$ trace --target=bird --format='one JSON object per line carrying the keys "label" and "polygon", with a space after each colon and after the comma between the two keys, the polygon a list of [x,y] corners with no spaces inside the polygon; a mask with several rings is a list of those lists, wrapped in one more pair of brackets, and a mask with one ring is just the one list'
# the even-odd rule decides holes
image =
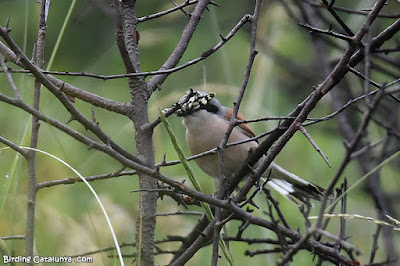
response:
{"label": "bird", "polygon": [[[184,95],[177,104],[177,115],[182,118],[182,122],[186,130],[186,143],[189,151],[192,156],[211,150],[218,147],[225,136],[229,126],[229,122],[233,113],[233,109],[223,106],[215,97],[215,93],[209,93],[191,90]],[[267,177],[267,184],[279,193],[297,205],[300,205],[299,201],[309,205],[309,199],[320,200],[323,194],[324,189],[291,173],[273,162],[264,173]],[[224,156],[223,173],[226,178],[232,177],[234,173],[240,169],[251,151],[259,146],[256,139],[236,145],[229,146],[224,149]],[[219,180],[219,171],[218,154],[211,154],[194,159],[200,169],[213,178]],[[231,143],[248,140],[256,135],[247,123],[242,123],[232,129],[227,143]],[[241,120],[245,120],[244,116],[238,112],[237,119]]]}

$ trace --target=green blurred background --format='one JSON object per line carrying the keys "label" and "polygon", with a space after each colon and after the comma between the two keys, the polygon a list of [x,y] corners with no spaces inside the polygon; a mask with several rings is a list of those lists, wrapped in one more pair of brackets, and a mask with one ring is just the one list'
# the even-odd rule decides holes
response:
{"label": "green blurred background", "polygon": [[[306,97],[320,81],[315,74],[320,72],[315,63],[316,55],[312,49],[309,34],[289,17],[278,1],[265,1],[260,18],[257,47],[260,52],[257,56],[247,91],[240,110],[248,119],[269,116],[284,116]],[[42,256],[72,255],[112,246],[112,239],[100,210],[86,186],[82,183],[42,189],[38,192],[36,215],[36,252]],[[126,73],[114,40],[113,16],[109,9],[102,10],[92,1],[77,1],[51,70],[58,71],[87,72],[106,75]],[[224,105],[231,106],[237,96],[249,55],[249,25],[245,25],[221,50],[200,63],[173,74],[151,98],[150,111],[151,119],[158,117],[158,108],[171,107],[189,88],[216,92],[218,98]],[[297,133],[275,160],[286,169],[324,187],[337,170],[345,151],[334,119],[306,129],[331,161],[332,169],[328,168],[303,135]],[[0,215],[0,236],[23,235],[25,230],[27,187],[26,162],[9,149],[0,152],[0,185],[11,184],[4,195],[5,203]],[[105,205],[117,234],[119,242],[134,242],[135,222],[137,215],[138,193],[129,193],[138,188],[137,176],[127,176],[91,183]],[[98,151],[90,150],[70,137],[42,122],[38,147],[64,160],[85,176],[114,172],[122,166]],[[177,42],[187,19],[183,13],[176,12],[159,19],[141,23],[138,27],[141,37],[139,46],[142,71],[157,70],[169,56]],[[210,12],[206,12],[181,63],[197,57],[220,41],[219,34],[226,35],[244,14],[253,12],[253,0],[218,1],[221,7],[210,6]],[[30,58],[36,37],[40,4],[32,0],[0,1],[0,24],[4,25],[9,16],[11,35]],[[17,144],[29,145],[30,116],[16,108],[0,102],[0,134]],[[125,79],[104,81],[90,78],[62,76],[58,77],[80,88],[117,101],[130,101],[129,90]],[[124,147],[133,152],[135,148],[133,126],[125,117],[94,107],[96,118],[103,130]],[[49,59],[72,1],[51,1],[46,38],[46,62]],[[377,225],[364,221],[351,220],[347,222],[347,232],[351,237],[350,242],[358,246],[363,253],[358,260],[367,262],[372,243],[372,235]],[[168,235],[184,235],[189,232],[196,220],[196,216],[169,216],[157,218],[156,240],[162,240]],[[37,170],[38,182],[61,179],[74,176],[72,172],[60,163],[43,155],[37,155]],[[232,252],[237,266],[251,261],[252,265],[273,265],[280,254],[259,255],[252,258],[244,256],[244,251],[267,248],[263,246],[232,243]],[[369,197],[359,188],[348,197],[348,213],[377,217]],[[68,121],[69,115],[48,91],[43,88],[40,108],[42,112],[63,122]],[[155,130],[156,161],[178,159],[162,126]],[[296,206],[280,196],[276,196],[292,227],[304,229],[304,221]],[[171,8],[171,1],[138,1],[136,10],[139,17]],[[31,104],[34,78],[25,74],[12,74],[25,101]],[[398,173],[386,166],[383,170],[385,188],[396,192],[399,187]],[[214,190],[215,183],[191,162],[204,190],[211,195]],[[167,197],[159,201],[158,213],[186,210]],[[205,247],[187,265],[209,265],[211,256],[210,247]],[[312,113],[311,117],[320,117],[335,111],[330,107],[329,97],[325,97]],[[169,120],[187,155],[184,139],[184,129],[178,117],[171,116]],[[311,255],[301,250],[290,265],[305,265],[316,264]],[[180,165],[161,169],[163,173],[180,180],[186,179],[184,171]],[[345,5],[358,9],[370,7],[374,1],[335,1],[339,5]],[[15,240],[4,243],[16,256],[24,253],[23,241]],[[247,237],[276,237],[270,231],[252,228],[244,232]],[[345,174],[351,185],[362,175],[356,165],[350,165]],[[354,30],[358,29],[365,17],[342,14]],[[276,126],[277,121],[252,124],[253,129],[259,134]],[[76,107],[90,118],[93,107],[77,99]],[[0,91],[8,95],[12,93],[3,73],[0,77]],[[115,261],[94,254],[95,264],[111,264]],[[262,209],[266,208],[265,197],[260,196],[256,199],[261,208],[254,212],[263,217]],[[156,257],[156,264],[165,265],[172,255],[160,255]],[[75,122],[70,122],[71,127],[88,136],[93,136]],[[356,90],[362,90],[362,83],[353,78],[348,78]],[[160,244],[163,249],[170,250],[178,247],[178,243]],[[332,221],[329,231],[338,234],[338,221]],[[228,231],[236,235],[238,222],[228,225]],[[400,6],[392,1],[386,10],[392,11]],[[123,254],[132,254],[133,248],[123,249]],[[316,214],[319,208],[317,202],[311,213]],[[200,207],[190,206],[189,210],[201,211]],[[340,55],[333,51],[330,55],[333,59]],[[384,260],[383,252],[378,251],[380,260]],[[221,259],[221,265],[227,264]]]}

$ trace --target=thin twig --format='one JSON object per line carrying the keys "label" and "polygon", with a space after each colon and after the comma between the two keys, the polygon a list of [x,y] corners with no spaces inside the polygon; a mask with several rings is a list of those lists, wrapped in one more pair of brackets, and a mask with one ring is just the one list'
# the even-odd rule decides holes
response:
{"label": "thin twig", "polygon": [[322,0],[325,5],[327,9],[341,26],[349,36],[354,36],[354,34],[350,28],[347,25],[340,17],[336,12],[335,10],[334,3],[336,1],[332,0],[331,0],[331,4],[330,2],[329,4],[327,0]]}
{"label": "thin twig", "polygon": [[106,134],[105,134],[97,124],[93,123],[88,119],[73,105],[65,94],[47,77],[42,73],[40,68],[35,65],[29,60],[11,37],[10,37],[6,28],[0,27],[0,34],[6,41],[10,46],[14,52],[21,61],[43,85],[47,87],[51,93],[53,93],[70,113],[73,118],[81,123],[84,127],[92,132],[100,139],[106,144],[110,146],[117,151],[122,155],[136,162],[141,162],[138,158],[119,145],[114,141]]}
{"label": "thin twig", "polygon": [[381,144],[383,144],[381,143],[387,139],[385,138],[383,138],[375,142],[369,144],[356,151],[351,154],[350,160],[353,160],[361,156],[366,153],[371,151],[371,149],[372,149]]}
{"label": "thin twig", "polygon": [[331,168],[331,166],[327,157],[318,146],[307,131],[304,127],[305,126],[299,126],[299,128],[300,130],[309,141],[314,148],[323,159],[325,161],[329,168]]}
{"label": "thin twig", "polygon": [[10,73],[11,73],[4,61],[3,57],[1,55],[0,58],[0,64],[3,69],[3,70],[6,75],[8,82],[11,87],[13,92],[16,99],[21,99],[21,96],[17,87]]}
{"label": "thin twig", "polygon": [[[90,176],[85,177],[85,180],[89,182],[101,180],[118,177],[123,176],[127,176],[136,175],[138,171],[116,171],[116,172],[98,175]],[[83,182],[81,178],[77,177],[71,177],[67,178],[58,180],[46,181],[39,183],[38,184],[38,189],[55,186],[58,185],[64,185],[73,184],[79,182]]]}
{"label": "thin twig", "polygon": [[[352,14],[364,16],[368,16],[369,15],[369,11],[363,10],[362,11],[356,10],[351,9],[335,5],[335,9],[338,11],[350,14]],[[400,18],[400,14],[396,13],[392,14],[387,14],[381,13],[377,15],[380,18],[388,18],[393,19]],[[328,7],[326,5],[322,5],[317,2],[315,2],[311,0],[301,0],[314,7],[323,9]]]}
{"label": "thin twig", "polygon": [[184,215],[197,215],[195,216],[203,215],[203,213],[202,212],[190,211],[178,211],[174,212],[162,213],[157,213],[156,216],[167,216]]}
{"label": "thin twig", "polygon": [[174,4],[174,7],[160,12],[145,16],[137,19],[139,23],[154,19],[159,18],[166,15],[170,14],[176,11],[181,10],[185,7],[195,4],[199,1],[198,0],[190,1],[191,0],[187,0],[180,4],[181,5]]}
{"label": "thin twig", "polygon": [[192,12],[188,22],[177,45],[175,49],[167,60],[160,69],[160,71],[165,71],[165,73],[160,75],[155,76],[149,80],[148,84],[149,88],[153,91],[159,86],[163,83],[170,73],[177,71],[183,68],[197,63],[203,60],[212,54],[225,44],[229,39],[233,37],[238,30],[248,21],[250,17],[249,15],[245,15],[239,22],[231,31],[231,32],[222,39],[220,43],[219,43],[209,50],[205,52],[198,58],[192,60],[178,67],[176,67],[180,60],[186,50],[187,46],[190,41],[197,26],[199,22],[201,17],[210,1],[206,0],[199,0],[194,11]]}
{"label": "thin twig", "polygon": [[12,149],[19,153],[26,158],[28,155],[28,151],[26,150],[21,148],[21,147],[7,139],[1,136],[0,137],[0,142],[6,145]]}
{"label": "thin twig", "polygon": [[338,33],[332,31],[331,29],[325,30],[320,29],[312,26],[305,23],[301,23],[299,22],[298,24],[303,27],[311,31],[309,32],[312,33],[319,33],[334,37],[348,42],[352,42],[352,37]]}
{"label": "thin twig", "polygon": [[381,234],[382,225],[377,225],[377,228],[373,236],[373,241],[370,255],[369,260],[369,264],[373,263],[375,258],[376,252],[377,252],[379,248],[378,243],[380,232]]}

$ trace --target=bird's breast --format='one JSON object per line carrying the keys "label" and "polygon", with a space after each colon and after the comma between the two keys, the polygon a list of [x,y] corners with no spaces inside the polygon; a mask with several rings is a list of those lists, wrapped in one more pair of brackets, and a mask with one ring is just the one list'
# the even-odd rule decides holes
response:
{"label": "bird's breast", "polygon": [[[225,121],[217,117],[210,116],[206,120],[198,119],[196,124],[192,118],[190,121],[184,120],[184,124],[186,128],[186,141],[191,155],[196,155],[218,147],[223,139],[228,128],[228,123]],[[224,153],[224,172],[225,176],[230,176],[239,169],[247,157],[251,149],[257,147],[258,145],[254,140],[243,144],[227,147]],[[208,155],[195,160],[199,167],[205,172],[211,176],[217,178],[218,176],[218,157],[217,153],[212,155]],[[244,135],[238,128],[234,128],[229,138],[228,143],[240,141],[248,139],[248,136]]]}

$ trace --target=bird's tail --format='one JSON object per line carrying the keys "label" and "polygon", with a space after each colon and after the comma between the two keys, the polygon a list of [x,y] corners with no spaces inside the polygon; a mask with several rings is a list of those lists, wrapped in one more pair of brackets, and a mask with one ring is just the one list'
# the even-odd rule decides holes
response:
{"label": "bird's tail", "polygon": [[298,205],[299,205],[298,199],[299,200],[304,203],[309,204],[309,199],[313,199],[320,200],[324,192],[324,189],[295,175],[287,171],[275,163],[272,163],[266,172],[268,175],[268,185],[287,198],[291,201]]}

